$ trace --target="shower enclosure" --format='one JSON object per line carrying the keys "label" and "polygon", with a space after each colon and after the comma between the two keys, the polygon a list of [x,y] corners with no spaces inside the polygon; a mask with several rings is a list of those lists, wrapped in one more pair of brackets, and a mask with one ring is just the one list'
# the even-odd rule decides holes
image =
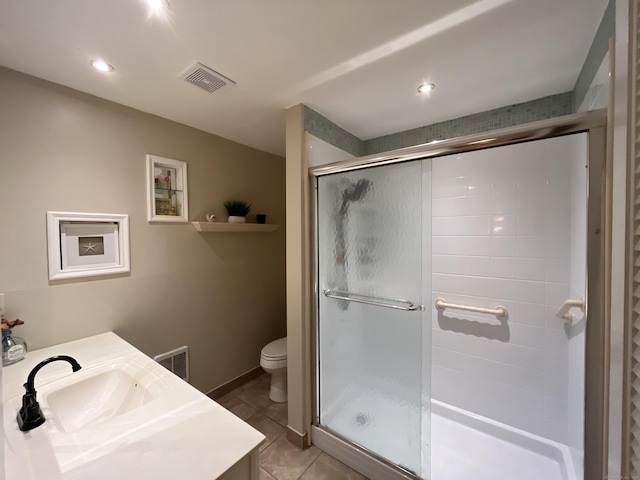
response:
{"label": "shower enclosure", "polygon": [[596,478],[602,439],[604,381],[601,268],[602,175],[604,148],[601,112],[403,151],[374,159],[362,159],[314,169],[317,270],[316,355],[316,393],[314,443],[373,478],[415,478],[444,480],[547,479],[578,480]]}

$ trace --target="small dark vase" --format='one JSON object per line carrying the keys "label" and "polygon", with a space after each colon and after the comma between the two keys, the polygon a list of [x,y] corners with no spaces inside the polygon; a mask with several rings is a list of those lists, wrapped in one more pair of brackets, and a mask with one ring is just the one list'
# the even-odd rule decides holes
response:
{"label": "small dark vase", "polygon": [[259,224],[265,224],[266,222],[266,214],[256,214],[257,222]]}

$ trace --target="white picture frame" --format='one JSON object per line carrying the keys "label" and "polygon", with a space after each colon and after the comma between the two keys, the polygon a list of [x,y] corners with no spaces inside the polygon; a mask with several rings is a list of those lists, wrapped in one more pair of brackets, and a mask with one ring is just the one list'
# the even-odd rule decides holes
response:
{"label": "white picture frame", "polygon": [[188,198],[187,163],[182,161],[163,157],[147,153],[146,159],[147,207],[147,217],[149,222],[157,223],[188,223],[189,219],[188,210]]}
{"label": "white picture frame", "polygon": [[130,272],[129,216],[125,214],[113,214],[66,212],[56,212],[48,211],[47,216],[47,232],[49,279],[54,280],[105,275],[121,274]]}

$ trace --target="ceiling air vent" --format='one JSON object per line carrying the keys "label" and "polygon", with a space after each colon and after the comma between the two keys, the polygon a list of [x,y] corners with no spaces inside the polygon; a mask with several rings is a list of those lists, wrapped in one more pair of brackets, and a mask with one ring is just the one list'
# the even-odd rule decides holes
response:
{"label": "ceiling air vent", "polygon": [[179,76],[187,82],[192,84],[210,93],[218,90],[228,84],[234,84],[236,83],[204,65],[197,62]]}

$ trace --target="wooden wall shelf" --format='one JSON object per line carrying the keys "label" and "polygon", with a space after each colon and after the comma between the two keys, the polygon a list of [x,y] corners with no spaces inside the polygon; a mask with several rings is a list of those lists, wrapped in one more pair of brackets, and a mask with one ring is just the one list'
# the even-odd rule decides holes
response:
{"label": "wooden wall shelf", "polygon": [[195,229],[200,232],[207,233],[205,232],[218,233],[267,233],[275,231],[280,226],[276,224],[238,223],[214,222],[191,222]]}

